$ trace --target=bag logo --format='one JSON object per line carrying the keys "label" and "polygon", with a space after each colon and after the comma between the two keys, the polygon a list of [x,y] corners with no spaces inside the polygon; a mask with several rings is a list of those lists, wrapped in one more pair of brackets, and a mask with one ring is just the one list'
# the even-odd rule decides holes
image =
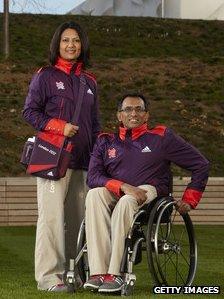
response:
{"label": "bag logo", "polygon": [[60,89],[65,90],[64,83],[61,81],[57,82],[56,81],[56,86],[58,89],[59,90]]}

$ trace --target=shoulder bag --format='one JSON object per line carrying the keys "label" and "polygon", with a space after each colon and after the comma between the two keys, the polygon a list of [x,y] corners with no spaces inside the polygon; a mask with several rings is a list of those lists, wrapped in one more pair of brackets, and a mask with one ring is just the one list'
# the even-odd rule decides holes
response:
{"label": "shoulder bag", "polygon": [[[71,152],[73,148],[73,144],[67,137],[50,133],[51,132],[39,131],[35,137],[29,138],[25,144],[20,162],[27,168],[26,172],[32,175],[52,180],[58,180],[63,177],[64,177],[68,168],[71,156]],[[82,74],[80,77],[80,82],[79,93],[76,108],[71,123],[78,124],[79,117],[85,89],[86,81]]]}

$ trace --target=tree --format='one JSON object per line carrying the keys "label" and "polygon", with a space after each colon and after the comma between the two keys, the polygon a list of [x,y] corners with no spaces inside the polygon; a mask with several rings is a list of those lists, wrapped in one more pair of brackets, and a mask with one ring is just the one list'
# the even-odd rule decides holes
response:
{"label": "tree", "polygon": [[4,35],[3,46],[3,50],[5,59],[7,59],[9,56],[9,0],[4,0],[4,9],[3,26]]}
{"label": "tree", "polygon": [[[3,38],[3,53],[6,60],[8,58],[10,53],[9,50],[9,0],[4,0],[3,23],[3,33],[4,31]],[[18,1],[12,0],[12,4],[14,5],[17,4],[20,8],[21,12],[23,12],[26,7],[29,6],[34,6],[37,11],[41,12],[41,10],[45,8],[45,1],[34,0],[24,1]]]}

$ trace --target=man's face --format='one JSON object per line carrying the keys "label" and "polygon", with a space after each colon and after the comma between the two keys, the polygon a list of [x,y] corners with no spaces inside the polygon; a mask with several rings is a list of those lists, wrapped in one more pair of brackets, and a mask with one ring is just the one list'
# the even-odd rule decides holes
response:
{"label": "man's face", "polygon": [[117,117],[120,122],[122,122],[124,127],[130,129],[138,127],[147,122],[149,117],[149,113],[145,111],[145,107],[144,102],[141,98],[137,97],[128,97],[126,98],[125,98],[122,104],[121,111],[117,112]]}

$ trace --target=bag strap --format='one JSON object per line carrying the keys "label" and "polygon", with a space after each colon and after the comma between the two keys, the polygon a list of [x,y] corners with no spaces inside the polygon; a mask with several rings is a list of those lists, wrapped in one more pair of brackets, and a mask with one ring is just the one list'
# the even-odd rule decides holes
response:
{"label": "bag strap", "polygon": [[71,121],[72,124],[78,125],[79,115],[80,115],[81,107],[83,100],[84,96],[84,92],[86,84],[86,80],[83,74],[81,74],[80,77],[80,83],[78,97],[75,111]]}

